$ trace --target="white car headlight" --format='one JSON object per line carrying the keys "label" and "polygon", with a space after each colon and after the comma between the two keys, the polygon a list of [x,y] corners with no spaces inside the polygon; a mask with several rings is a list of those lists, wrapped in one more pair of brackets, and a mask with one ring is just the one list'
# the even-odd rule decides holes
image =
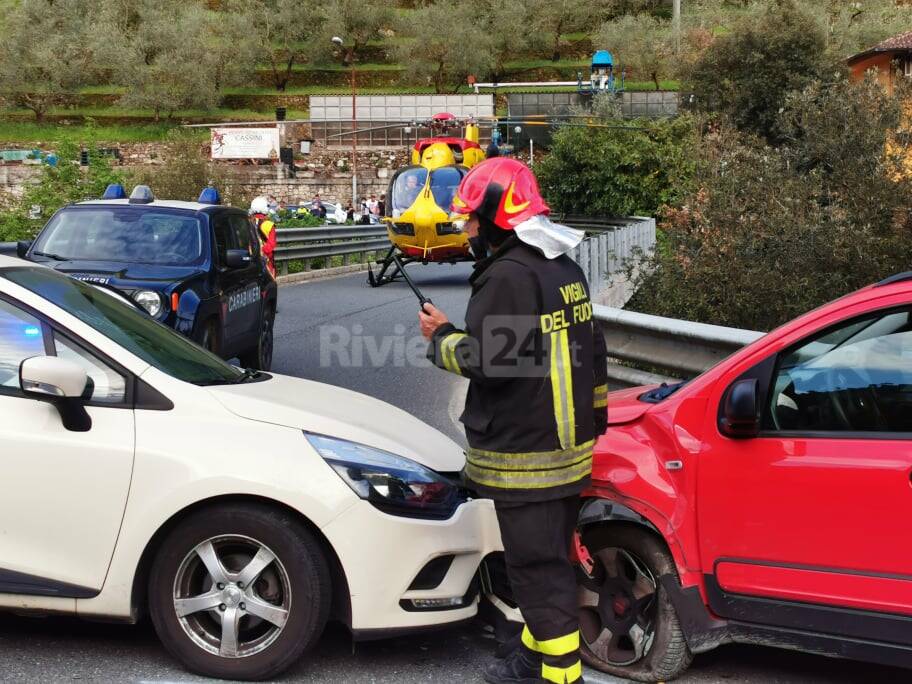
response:
{"label": "white car headlight", "polygon": [[412,460],[381,450],[357,443],[325,436],[305,433],[308,441],[359,497],[368,501],[381,510],[395,515],[430,518],[448,518],[465,499],[458,485],[439,474]]}
{"label": "white car headlight", "polygon": [[156,317],[162,312],[163,304],[161,296],[156,292],[147,290],[134,293],[133,298],[136,303],[149,313],[149,316]]}

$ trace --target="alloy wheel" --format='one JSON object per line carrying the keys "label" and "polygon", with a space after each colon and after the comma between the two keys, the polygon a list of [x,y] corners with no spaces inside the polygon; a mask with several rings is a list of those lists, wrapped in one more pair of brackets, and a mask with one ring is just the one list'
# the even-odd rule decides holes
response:
{"label": "alloy wheel", "polygon": [[604,662],[621,667],[630,665],[642,659],[649,651],[655,637],[658,606],[656,598],[657,584],[655,578],[643,561],[625,549],[608,547],[593,554],[594,565],[590,573],[584,575],[579,585],[580,626],[582,639],[591,653]]}
{"label": "alloy wheel", "polygon": [[181,563],[175,577],[173,588],[174,609],[183,630],[196,645],[208,652],[226,658],[242,658],[261,652],[275,642],[283,631],[289,615],[292,598],[288,574],[280,559],[265,545],[250,537],[239,535],[223,535],[205,540],[190,551]]}

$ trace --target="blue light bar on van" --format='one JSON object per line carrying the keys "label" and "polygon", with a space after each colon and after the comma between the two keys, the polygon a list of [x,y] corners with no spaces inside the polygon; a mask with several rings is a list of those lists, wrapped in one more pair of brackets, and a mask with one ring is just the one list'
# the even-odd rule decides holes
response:
{"label": "blue light bar on van", "polygon": [[109,184],[105,190],[101,198],[105,200],[124,199],[127,197],[125,189],[122,184]]}
{"label": "blue light bar on van", "polygon": [[130,204],[147,204],[153,202],[155,198],[150,188],[145,185],[137,185],[133,190],[130,196],[129,201]]}
{"label": "blue light bar on van", "polygon": [[220,204],[221,199],[218,190],[214,187],[210,186],[203,189],[197,201],[202,204],[209,204],[216,205]]}

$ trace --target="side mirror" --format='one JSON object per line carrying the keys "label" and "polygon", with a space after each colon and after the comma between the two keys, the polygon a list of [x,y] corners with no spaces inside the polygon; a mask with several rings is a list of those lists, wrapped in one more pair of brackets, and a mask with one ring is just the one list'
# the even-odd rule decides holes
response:
{"label": "side mirror", "polygon": [[758,401],[758,381],[754,378],[738,380],[730,386],[724,396],[719,428],[722,433],[732,438],[746,438],[755,437],[759,434],[760,424]]}
{"label": "side mirror", "polygon": [[233,269],[244,268],[248,266],[251,262],[252,258],[247,250],[241,250],[233,249],[226,252],[226,266]]}
{"label": "side mirror", "polygon": [[26,255],[32,244],[32,241],[19,241],[17,244],[17,256],[24,259]]}
{"label": "side mirror", "polygon": [[84,406],[82,396],[86,389],[89,379],[84,369],[73,362],[51,356],[36,356],[24,360],[20,366],[19,378],[21,390],[29,397],[54,404],[60,414],[64,426],[68,431],[85,432],[91,429],[91,419]]}

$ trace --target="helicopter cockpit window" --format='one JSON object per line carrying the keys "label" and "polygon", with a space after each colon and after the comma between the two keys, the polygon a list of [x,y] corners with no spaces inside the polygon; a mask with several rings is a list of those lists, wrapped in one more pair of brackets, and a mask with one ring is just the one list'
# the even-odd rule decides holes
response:
{"label": "helicopter cockpit window", "polygon": [[397,218],[411,207],[424,187],[428,176],[428,170],[422,167],[409,167],[400,171],[392,183],[389,205],[392,217]]}
{"label": "helicopter cockpit window", "polygon": [[461,180],[467,172],[466,167],[456,166],[449,166],[436,169],[431,174],[431,181],[430,185],[434,200],[436,205],[445,211],[449,212],[452,201]]}

